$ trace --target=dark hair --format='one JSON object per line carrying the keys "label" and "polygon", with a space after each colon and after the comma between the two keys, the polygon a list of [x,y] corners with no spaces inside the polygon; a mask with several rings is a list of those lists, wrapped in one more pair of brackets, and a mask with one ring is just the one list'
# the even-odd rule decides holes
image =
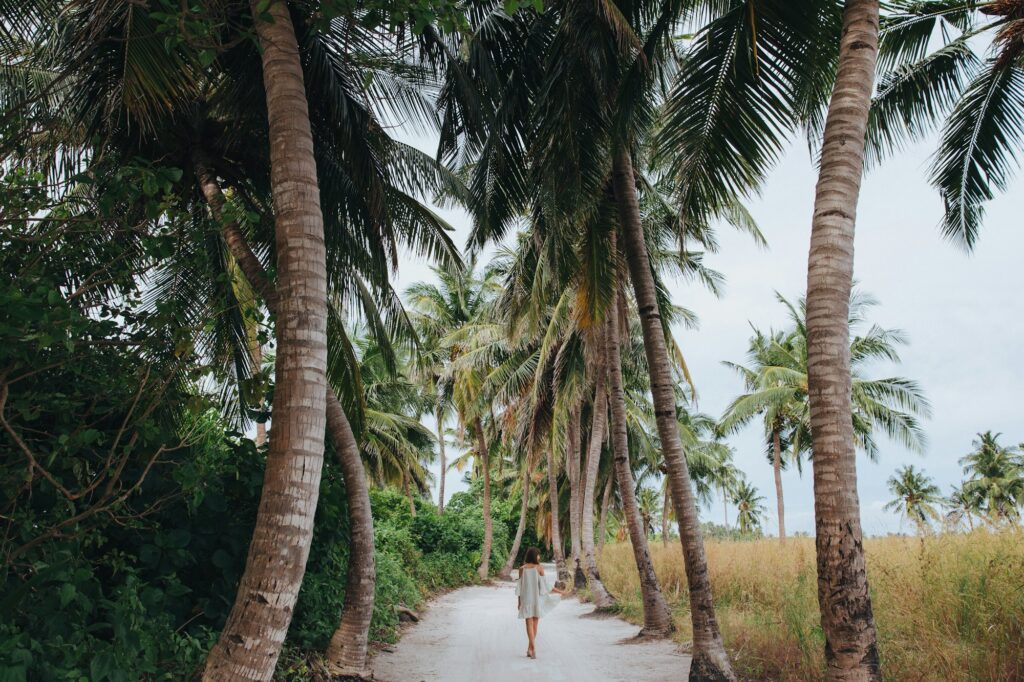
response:
{"label": "dark hair", "polygon": [[535,547],[531,547],[526,550],[524,557],[524,564],[540,564],[540,550]]}

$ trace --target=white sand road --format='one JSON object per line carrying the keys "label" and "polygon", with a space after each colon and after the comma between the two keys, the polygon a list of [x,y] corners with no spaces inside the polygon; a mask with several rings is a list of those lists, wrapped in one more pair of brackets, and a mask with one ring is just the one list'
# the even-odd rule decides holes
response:
{"label": "white sand road", "polygon": [[[670,640],[632,641],[640,628],[613,617],[588,617],[594,606],[571,599],[563,599],[554,610],[540,621],[536,648],[537,659],[525,657],[527,642],[523,622],[518,619],[513,583],[497,581],[493,584],[459,589],[434,600],[423,613],[419,622],[407,630],[391,652],[382,652],[373,660],[374,678],[383,682],[523,682],[601,682],[605,681],[656,682],[687,679],[690,657],[679,651],[678,645]],[[546,567],[546,573],[554,575],[554,567]]]}

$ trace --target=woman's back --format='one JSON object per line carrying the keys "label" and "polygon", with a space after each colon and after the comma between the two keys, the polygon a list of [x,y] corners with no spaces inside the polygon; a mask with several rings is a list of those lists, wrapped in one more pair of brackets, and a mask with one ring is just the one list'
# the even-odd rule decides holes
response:
{"label": "woman's back", "polygon": [[550,608],[547,597],[552,588],[547,584],[542,565],[537,564],[524,564],[519,571],[519,578],[516,588],[516,593],[520,600],[519,618],[535,618],[544,615]]}

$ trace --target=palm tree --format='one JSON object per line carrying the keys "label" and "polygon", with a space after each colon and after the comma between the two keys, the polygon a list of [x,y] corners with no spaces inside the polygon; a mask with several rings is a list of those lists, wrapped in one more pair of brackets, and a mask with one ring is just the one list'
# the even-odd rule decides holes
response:
{"label": "palm tree", "polygon": [[[654,491],[648,488],[641,488],[638,499],[631,465],[627,429],[626,403],[623,381],[621,348],[620,316],[625,317],[626,307],[618,305],[622,295],[614,299],[606,324],[606,351],[605,356],[608,368],[612,422],[612,443],[614,467],[624,519],[628,530],[639,575],[644,604],[644,627],[640,633],[663,637],[675,629],[668,605],[661,592],[650,556],[647,540],[650,535],[652,515],[644,511],[643,503],[648,503],[648,512],[657,508],[657,499]],[[611,253],[615,255],[613,239]]]}
{"label": "palm tree", "polygon": [[[759,413],[763,416],[765,432],[768,438],[776,491],[779,540],[785,542],[784,500],[781,472],[785,465],[782,444],[783,436],[802,427],[800,418],[806,407],[806,384],[800,385],[784,379],[776,369],[794,364],[790,359],[801,356],[795,352],[790,339],[777,332],[766,335],[756,329],[747,353],[751,367],[725,362],[742,376],[748,393],[735,399],[729,406],[721,419],[721,429],[727,433],[733,431]],[[789,456],[799,464],[800,451],[795,449]]]}
{"label": "palm tree", "polygon": [[893,477],[888,480],[889,491],[896,497],[882,508],[887,511],[899,511],[901,518],[910,518],[921,533],[929,528],[929,520],[938,520],[940,516],[935,506],[943,502],[940,490],[925,473],[915,470],[912,464],[898,469]]}
{"label": "palm tree", "polygon": [[846,0],[836,75],[823,133],[819,177],[816,189],[807,280],[808,399],[812,439],[819,605],[826,642],[827,679],[882,680],[864,556],[856,473],[856,456],[850,358],[849,304],[853,280],[853,246],[856,209],[863,169],[864,146],[878,51],[879,0]]}
{"label": "palm tree", "polygon": [[438,268],[432,270],[437,281],[433,284],[424,282],[411,285],[404,294],[410,309],[410,315],[419,337],[421,350],[416,366],[418,375],[434,396],[440,459],[438,509],[443,513],[445,480],[447,469],[445,446],[445,424],[455,408],[452,378],[448,369],[462,351],[461,347],[446,344],[445,339],[477,317],[485,304],[485,290],[475,271],[475,262],[469,262],[464,271]]}
{"label": "palm tree", "polygon": [[218,641],[207,657],[204,680],[271,679],[282,647],[301,584],[310,547],[324,450],[327,382],[327,279],[323,224],[312,135],[297,41],[286,2],[272,0],[264,10],[273,20],[264,22],[254,8],[254,18],[262,52],[270,137],[271,173],[275,212],[278,281],[274,421],[260,505],[245,567],[234,605]]}
{"label": "palm tree", "polygon": [[[802,299],[794,305],[778,294],[778,298],[788,310],[792,327],[782,332],[764,333],[756,329],[748,350],[749,366],[726,362],[743,378],[747,393],[735,398],[721,419],[722,432],[732,432],[759,415],[763,417],[770,461],[774,469],[781,537],[784,531],[781,471],[790,462],[801,468],[802,455],[811,447],[808,384],[806,305]],[[879,451],[873,433],[878,430],[912,450],[923,451],[925,438],[916,418],[930,415],[930,406],[916,382],[902,377],[868,378],[863,367],[877,361],[899,361],[897,346],[907,343],[901,331],[873,325],[850,341],[852,381],[853,425],[857,445],[875,462]],[[854,330],[866,322],[868,312],[877,302],[874,298],[854,291],[851,295],[848,317],[850,328]]]}
{"label": "palm tree", "polygon": [[[417,327],[439,340],[448,359],[442,379],[450,381],[453,389],[452,398],[461,424],[465,425],[475,448],[474,456],[483,477],[483,509],[484,535],[478,572],[481,579],[487,579],[490,572],[490,557],[493,540],[493,520],[491,516],[491,451],[498,446],[499,428],[492,418],[493,391],[486,386],[488,370],[473,360],[490,341],[490,336],[474,337],[475,326],[488,324],[494,316],[494,299],[498,286],[495,273],[489,271],[480,276],[475,272],[475,263],[471,262],[462,272],[434,271],[440,282],[438,286],[422,283],[412,286],[405,294],[417,316]],[[489,423],[491,439],[485,431],[485,419]]]}
{"label": "palm tree", "polygon": [[954,486],[945,503],[947,509],[946,518],[947,523],[956,528],[966,519],[969,531],[974,532],[973,516],[981,513],[980,500],[964,494],[963,488]]}
{"label": "palm tree", "polygon": [[733,490],[733,502],[737,507],[737,522],[740,533],[747,535],[751,534],[760,529],[762,515],[766,512],[763,504],[764,498],[757,494],[757,489],[745,480],[741,480]]}
{"label": "palm tree", "polygon": [[[1017,166],[1015,162],[1024,141],[1024,122],[1019,113],[1024,107],[1024,53],[1020,48],[1024,17],[1019,0],[987,0],[979,2],[964,0],[896,0],[883,19],[879,63],[883,73],[872,106],[869,134],[870,150],[881,156],[901,147],[908,140],[919,140],[941,125],[939,146],[929,170],[929,179],[940,193],[946,209],[941,227],[944,235],[972,249],[981,226],[986,202],[1006,190]],[[980,46],[987,46],[988,54],[981,55]]]}
{"label": "palm tree", "polygon": [[644,532],[647,537],[652,537],[654,525],[659,515],[660,499],[657,491],[651,488],[645,487],[640,487],[636,494],[638,506],[643,524]]}
{"label": "palm tree", "polygon": [[980,434],[973,442],[974,450],[959,460],[969,478],[960,487],[961,496],[994,523],[1007,521],[1015,524],[1020,516],[1020,508],[1024,503],[1024,457],[1019,448],[1002,446],[998,441],[1000,434],[989,431]]}
{"label": "palm tree", "polygon": [[532,480],[531,464],[528,458],[524,458],[521,464],[522,474],[520,485],[520,514],[516,532],[505,564],[498,574],[501,579],[509,580],[519,551],[525,529],[527,516],[529,508],[529,496]]}

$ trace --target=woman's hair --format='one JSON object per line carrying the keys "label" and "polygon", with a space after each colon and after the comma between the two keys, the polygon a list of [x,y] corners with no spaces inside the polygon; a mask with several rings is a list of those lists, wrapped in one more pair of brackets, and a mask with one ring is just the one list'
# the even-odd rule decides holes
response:
{"label": "woman's hair", "polygon": [[540,550],[535,547],[531,547],[526,550],[524,557],[524,563],[529,564],[540,564]]}

